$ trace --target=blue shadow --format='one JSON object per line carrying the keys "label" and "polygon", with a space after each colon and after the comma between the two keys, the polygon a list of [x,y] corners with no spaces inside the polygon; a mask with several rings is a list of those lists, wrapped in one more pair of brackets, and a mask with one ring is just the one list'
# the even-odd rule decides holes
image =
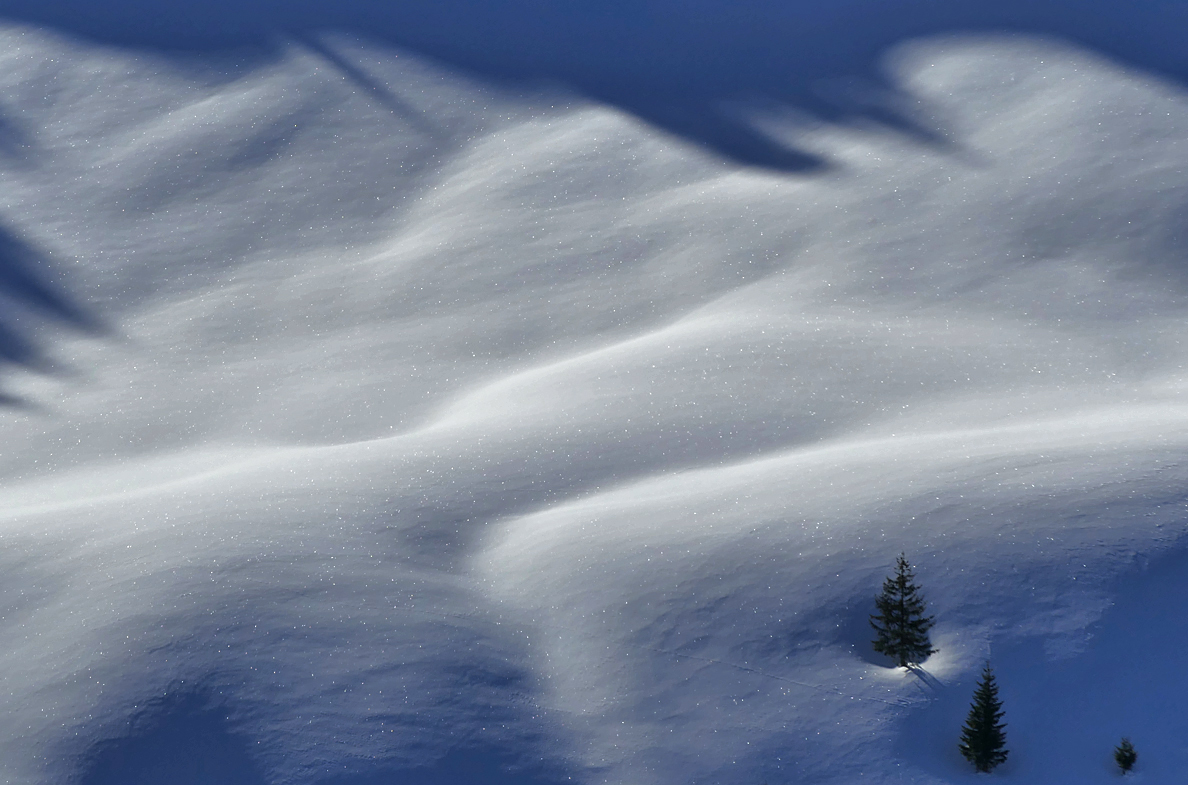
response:
{"label": "blue shadow", "polygon": [[[77,301],[62,287],[53,281],[54,264],[50,258],[7,227],[0,225],[0,365],[13,364],[45,371],[50,370],[51,363],[31,336],[35,322],[44,321],[59,323],[83,332],[97,334],[106,332],[104,325],[88,308]],[[19,405],[20,401],[0,393],[0,405]]]}
{"label": "blue shadow", "polygon": [[78,785],[256,785],[266,785],[266,781],[248,751],[249,744],[230,729],[226,713],[204,696],[192,694],[176,698],[166,698],[156,705],[150,706],[134,719],[126,736],[102,743],[90,756]]}
{"label": "blue shadow", "polygon": [[[166,696],[141,710],[130,722],[124,734],[97,744],[84,757],[79,785],[265,785],[268,781],[259,762],[252,754],[254,743],[236,730],[221,701],[210,692],[197,692]],[[463,744],[428,767],[406,768],[379,765],[370,772],[347,774],[309,780],[319,785],[524,785],[572,785],[576,780],[557,764],[527,757],[522,752],[472,744]]]}
{"label": "blue shadow", "polygon": [[454,751],[430,766],[407,769],[389,769],[365,775],[348,775],[318,781],[317,785],[574,785],[576,780],[557,769],[541,763],[532,765],[526,764],[500,750],[479,747]]}
{"label": "blue shadow", "polygon": [[783,171],[802,171],[823,165],[815,156],[769,139],[723,109],[722,102],[737,99],[788,107],[833,121],[860,117],[886,123],[929,142],[944,144],[944,132],[913,116],[880,71],[879,60],[889,47],[908,38],[947,33],[1019,33],[1060,37],[1121,61],[1182,82],[1188,80],[1188,3],[1168,0],[860,0],[809,2],[805,0],[458,0],[209,0],[199,3],[164,3],[157,0],[5,0],[0,6],[0,18],[41,25],[108,44],[191,56],[196,53],[235,52],[241,62],[273,56],[284,39],[314,40],[321,31],[343,31],[405,48],[487,77],[503,80],[561,83],[582,94],[613,105],[741,163]]}

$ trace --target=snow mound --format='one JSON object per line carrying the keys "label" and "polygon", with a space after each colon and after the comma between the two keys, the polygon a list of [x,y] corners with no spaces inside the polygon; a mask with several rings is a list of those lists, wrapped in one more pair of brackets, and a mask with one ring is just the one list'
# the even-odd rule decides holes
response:
{"label": "snow mound", "polygon": [[[1047,39],[957,38],[912,42],[889,54],[887,69],[931,138],[876,125],[816,124],[769,106],[733,106],[755,131],[821,156],[827,170],[793,175],[735,167],[611,109],[546,90],[528,93],[479,83],[398,52],[344,37],[291,45],[273,63],[216,74],[9,26],[1,32],[4,147],[0,215],[3,424],[0,599],[4,602],[0,776],[13,783],[182,783],[563,782],[947,783],[973,780],[956,751],[957,732],[981,662],[993,658],[1009,723],[1004,782],[1111,782],[1110,750],[1124,733],[1135,741],[1144,777],[1169,778],[1188,762],[1170,721],[1186,678],[1169,664],[1180,650],[1188,404],[1185,375],[1188,97],[1180,89]],[[904,550],[939,619],[926,672],[904,675],[870,653],[867,620],[879,582]]]}

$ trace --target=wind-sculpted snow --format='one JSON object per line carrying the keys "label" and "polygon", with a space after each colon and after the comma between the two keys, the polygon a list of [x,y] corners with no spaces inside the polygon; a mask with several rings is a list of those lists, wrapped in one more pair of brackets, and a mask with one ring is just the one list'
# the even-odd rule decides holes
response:
{"label": "wind-sculpted snow", "polygon": [[[216,75],[12,27],[4,32],[4,112],[30,131],[23,162],[4,161],[1,223],[15,241],[44,252],[21,262],[48,299],[106,329],[51,315],[20,328],[50,361],[3,366],[2,622],[0,774],[14,782],[432,783],[957,782],[967,777],[955,744],[968,693],[985,657],[994,658],[1014,751],[1001,776],[1011,782],[1105,782],[1110,745],[1128,734],[1152,778],[1183,769],[1165,698],[1188,686],[1164,661],[1183,644],[1174,620],[1148,611],[1153,586],[1181,590],[1188,404],[1184,397],[1188,98],[1178,88],[1051,41],[1002,38],[915,41],[888,54],[889,74],[949,145],[879,125],[832,126],[740,104],[748,127],[830,161],[827,170],[796,176],[729,166],[618,111],[545,90],[527,94],[467,80],[397,52],[338,37],[292,46],[277,61]],[[901,550],[911,559],[938,620],[927,671],[906,676],[869,652],[867,619],[878,584]],[[16,314],[35,310],[5,289]]]}

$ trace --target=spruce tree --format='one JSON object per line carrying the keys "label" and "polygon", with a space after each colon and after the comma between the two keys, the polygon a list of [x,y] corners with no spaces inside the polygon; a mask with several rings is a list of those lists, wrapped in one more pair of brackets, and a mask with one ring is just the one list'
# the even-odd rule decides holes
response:
{"label": "spruce tree", "polygon": [[1124,737],[1114,751],[1114,759],[1123,772],[1129,772],[1137,761],[1137,754],[1132,744],[1129,739]]}
{"label": "spruce tree", "polygon": [[905,557],[902,553],[897,559],[895,575],[885,579],[881,593],[876,599],[877,614],[871,616],[870,623],[878,635],[872,644],[875,651],[893,657],[899,666],[904,667],[919,663],[937,650],[932,648],[928,632],[934,624],[934,617],[925,615],[925,602],[914,582],[915,577]]}
{"label": "spruce tree", "polygon": [[1009,751],[1005,749],[1005,724],[1000,722],[1003,714],[998,696],[998,690],[991,667],[987,662],[978,684],[967,720],[963,728],[959,749],[962,755],[973,764],[978,772],[988,772],[1006,760]]}

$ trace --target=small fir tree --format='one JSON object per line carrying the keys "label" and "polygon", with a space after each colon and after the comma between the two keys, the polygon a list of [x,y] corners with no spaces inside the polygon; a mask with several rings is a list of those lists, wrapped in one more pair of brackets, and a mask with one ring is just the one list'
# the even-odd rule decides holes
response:
{"label": "small fir tree", "polygon": [[1137,754],[1132,744],[1129,739],[1124,737],[1114,751],[1114,758],[1123,773],[1130,772],[1137,760]]}
{"label": "small fir tree", "polygon": [[925,615],[926,604],[914,581],[915,577],[905,557],[902,553],[897,559],[895,575],[885,579],[881,593],[876,599],[877,613],[871,616],[870,623],[878,635],[872,644],[875,651],[891,657],[903,668],[922,661],[937,650],[932,648],[928,633],[934,622],[934,617]]}
{"label": "small fir tree", "polygon": [[978,684],[967,720],[963,728],[959,751],[980,772],[988,772],[1007,759],[1008,752],[1005,748],[1005,724],[1000,722],[1003,716],[996,683],[991,667],[987,662]]}

